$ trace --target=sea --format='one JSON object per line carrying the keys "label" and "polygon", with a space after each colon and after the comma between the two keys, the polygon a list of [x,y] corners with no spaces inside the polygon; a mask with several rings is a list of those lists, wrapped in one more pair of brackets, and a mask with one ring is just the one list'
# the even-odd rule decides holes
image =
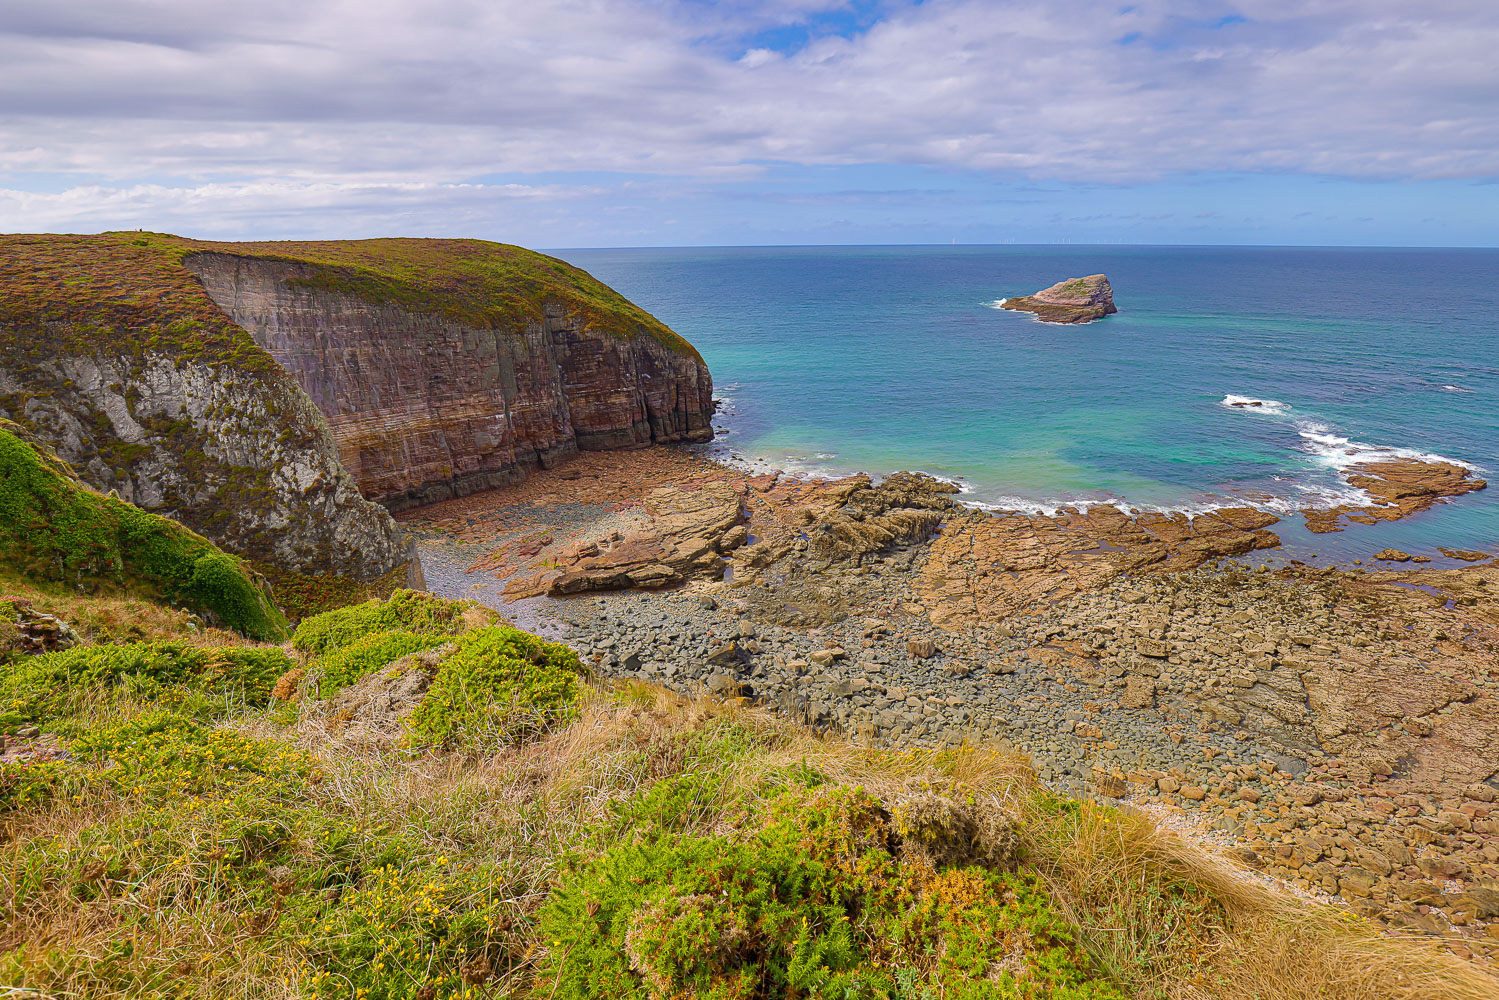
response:
{"label": "sea", "polygon": [[[1123,509],[1197,512],[1246,503],[1283,515],[1281,558],[1345,564],[1391,546],[1453,566],[1440,547],[1499,552],[1499,250],[1005,245],[588,249],[552,251],[614,287],[692,341],[711,367],[718,401],[716,456],[749,467],[810,476],[920,470],[958,483],[966,503],[1037,512],[1109,503]],[[1399,522],[1313,536],[1290,514],[1363,500],[1339,473],[1354,464],[1391,456],[1432,457],[1465,464],[1495,485]],[[1120,312],[1086,326],[1048,324],[998,305],[1068,277],[1106,273]]]}

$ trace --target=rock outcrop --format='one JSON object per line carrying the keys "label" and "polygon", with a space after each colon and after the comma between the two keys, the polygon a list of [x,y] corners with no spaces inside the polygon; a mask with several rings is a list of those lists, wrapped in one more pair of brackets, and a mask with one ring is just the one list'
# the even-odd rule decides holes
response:
{"label": "rock outcrop", "polygon": [[1466,467],[1449,462],[1403,458],[1394,458],[1352,466],[1344,475],[1348,483],[1369,495],[1374,502],[1364,507],[1344,506],[1304,513],[1308,529],[1313,532],[1324,533],[1341,530],[1345,521],[1369,524],[1396,520],[1428,509],[1441,501],[1485,489],[1487,482],[1478,478]]}
{"label": "rock outcrop", "polygon": [[1104,274],[1096,274],[1078,278],[1070,278],[1029,296],[1006,298],[1001,303],[1002,308],[1034,313],[1041,321],[1068,324],[1089,322],[1118,311],[1114,303],[1110,283]]}
{"label": "rock outcrop", "polygon": [[10,417],[51,447],[90,485],[188,525],[232,552],[283,570],[367,580],[386,577],[404,563],[415,570],[412,546],[381,505],[395,510],[511,483],[580,451],[711,439],[712,387],[706,366],[694,348],[652,317],[576,267],[520,248],[467,240],[375,240],[351,242],[219,244],[156,234],[112,233],[95,236],[0,237],[0,417]]}
{"label": "rock outcrop", "polygon": [[[217,252],[196,252],[184,259],[213,299],[300,383],[330,423],[341,460],[366,497],[397,510],[510,484],[583,450],[607,449],[711,439],[712,387],[708,369],[690,346],[654,335],[663,330],[646,315],[632,316],[621,298],[616,313],[600,318],[541,288],[535,310],[500,316],[456,315],[437,304],[372,295],[357,284],[325,281],[318,267],[305,262]],[[453,252],[434,256],[432,267],[452,267],[455,283],[465,280]],[[378,241],[398,245],[391,255],[430,249],[425,241]],[[471,241],[454,241],[481,255],[508,250]],[[623,329],[607,321],[624,316]]]}
{"label": "rock outcrop", "polygon": [[207,298],[196,278],[179,264],[182,240],[148,234],[121,233],[87,237],[30,236],[0,237],[0,417],[10,418],[53,450],[88,485],[192,528],[232,553],[290,571],[371,579],[412,563],[413,547],[383,508],[365,500],[341,463],[327,423],[298,384]]}

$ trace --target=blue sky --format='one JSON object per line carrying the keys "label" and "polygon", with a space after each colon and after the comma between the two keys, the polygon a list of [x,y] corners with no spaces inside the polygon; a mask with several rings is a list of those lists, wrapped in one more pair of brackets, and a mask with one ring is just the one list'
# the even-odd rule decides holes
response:
{"label": "blue sky", "polygon": [[0,232],[149,228],[231,239],[463,234],[542,247],[717,244],[1084,242],[1499,246],[1499,3],[1401,0],[1182,0],[1129,4],[1058,0],[739,0],[259,0],[18,0],[0,18]]}

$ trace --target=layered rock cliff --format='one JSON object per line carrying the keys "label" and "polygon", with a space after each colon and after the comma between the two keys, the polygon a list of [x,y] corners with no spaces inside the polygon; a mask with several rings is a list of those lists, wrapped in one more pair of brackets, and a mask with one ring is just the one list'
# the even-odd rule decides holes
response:
{"label": "layered rock cliff", "polygon": [[[366,496],[395,510],[508,484],[580,450],[711,439],[712,387],[707,368],[690,346],[601,285],[583,288],[595,301],[583,302],[578,286],[593,280],[561,262],[514,248],[468,241],[379,240],[355,272],[291,259],[208,251],[189,254],[184,261],[216,303],[296,378],[330,423],[341,460]],[[491,276],[464,266],[486,268],[520,254],[554,277],[517,308],[487,312],[461,308],[484,293]],[[413,299],[408,288],[368,287],[368,273],[391,274],[418,255],[435,271],[453,276],[452,301]]]}
{"label": "layered rock cliff", "polygon": [[89,485],[186,524],[232,552],[284,570],[371,580],[412,561],[412,546],[379,503],[396,509],[505,484],[581,450],[710,439],[713,388],[704,361],[684,339],[580,269],[521,248],[468,240],[380,240],[303,243],[208,243],[159,234],[108,233],[95,236],[0,236],[0,411],[53,448]]}
{"label": "layered rock cliff", "polygon": [[298,573],[346,575],[361,580],[383,575],[414,558],[411,544],[384,509],[364,499],[341,463],[327,423],[297,383],[206,297],[197,279],[180,265],[181,240],[147,234],[124,233],[95,236],[17,236],[0,238],[0,411],[50,446],[90,486],[187,525],[231,552]]}

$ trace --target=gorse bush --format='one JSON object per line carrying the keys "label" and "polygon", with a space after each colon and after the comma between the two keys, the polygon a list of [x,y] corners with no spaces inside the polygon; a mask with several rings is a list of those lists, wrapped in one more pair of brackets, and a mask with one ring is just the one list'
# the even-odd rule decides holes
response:
{"label": "gorse bush", "polygon": [[508,626],[494,626],[471,631],[458,638],[455,649],[443,660],[428,692],[407,723],[412,741],[427,745],[500,746],[544,730],[575,715],[583,664],[571,649]]}
{"label": "gorse bush", "polygon": [[460,866],[441,856],[432,864],[382,866],[370,872],[319,923],[301,971],[316,996],[340,1000],[354,995],[369,1000],[432,1000],[496,995],[474,989],[513,966],[522,956],[512,954],[506,933],[510,928],[508,900],[495,890],[504,876],[485,867]]}
{"label": "gorse bush", "polygon": [[[1056,1000],[1122,1000],[1125,994],[1091,968],[1072,927],[1053,910],[1036,875],[998,871],[978,865],[932,867],[925,853],[907,854],[882,802],[857,787],[826,786],[785,792],[731,826],[733,834],[706,835],[658,826],[656,835],[623,839],[591,861],[573,867],[540,914],[540,927],[547,949],[539,990],[569,1000],[600,997],[667,998],[837,997],[1052,998]],[[681,805],[684,784],[663,793],[661,785],[644,797],[657,806]]]}
{"label": "gorse bush", "polygon": [[87,729],[72,741],[69,760],[32,765],[0,765],[0,811],[42,801],[61,789],[81,800],[85,792],[104,789],[139,798],[143,803],[163,804],[188,795],[200,799],[227,796],[247,788],[291,796],[314,771],[314,758],[279,742],[248,738],[235,732],[210,728],[170,711],[156,711],[121,723]]}
{"label": "gorse bush", "polygon": [[254,647],[202,648],[175,642],[80,647],[29,658],[13,665],[0,679],[0,729],[26,723],[51,723],[63,721],[90,699],[125,694],[140,700],[181,705],[195,695],[257,705],[265,703],[277,678],[294,664],[281,649]]}
{"label": "gorse bush", "polygon": [[402,589],[394,592],[388,600],[373,600],[316,615],[301,622],[292,637],[295,648],[312,655],[320,655],[343,648],[358,640],[377,633],[397,630],[422,635],[451,636],[463,629],[463,613],[474,605],[470,602],[443,599],[428,593]]}
{"label": "gorse bush", "polygon": [[320,675],[319,693],[322,698],[328,698],[342,688],[354,683],[372,671],[389,664],[411,653],[437,646],[449,640],[445,635],[420,634],[406,631],[390,631],[370,634],[358,639],[319,658],[316,662]]}
{"label": "gorse bush", "polygon": [[112,497],[99,494],[78,483],[61,462],[36,450],[0,424],[0,562],[36,580],[55,581],[87,591],[123,590],[188,605],[212,620],[260,641],[282,641],[289,632],[286,619],[235,558],[222,553],[211,542],[177,523]]}

